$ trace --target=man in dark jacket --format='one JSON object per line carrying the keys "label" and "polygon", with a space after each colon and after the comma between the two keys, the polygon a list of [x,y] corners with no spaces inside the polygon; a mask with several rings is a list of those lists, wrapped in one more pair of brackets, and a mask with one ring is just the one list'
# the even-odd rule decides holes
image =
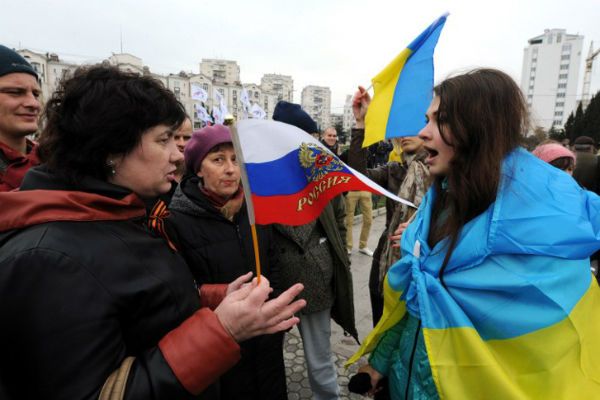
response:
{"label": "man in dark jacket", "polygon": [[583,187],[600,195],[600,165],[597,157],[595,153],[595,146],[594,141],[591,137],[585,136],[580,136],[574,140],[574,149],[576,153],[576,163],[573,175],[574,179]]}
{"label": "man in dark jacket", "polygon": [[[343,238],[346,232],[344,223],[345,209],[343,199],[339,195],[327,205],[317,220],[302,226],[275,225],[274,236],[279,261],[281,285],[286,288],[297,282],[303,283],[305,288],[301,297],[307,300],[307,307],[301,314],[299,328],[303,343],[308,370],[308,375],[314,399],[337,399],[339,395],[336,368],[331,359],[330,337],[331,333],[330,317],[334,319],[343,329],[357,339],[354,317],[354,310],[351,272]],[[273,116],[274,120],[294,125],[310,134],[317,130],[316,123],[298,105],[282,101],[277,104]]]}
{"label": "man in dark jacket", "polygon": [[0,191],[9,191],[19,187],[27,170],[39,163],[34,143],[25,137],[34,133],[38,130],[38,118],[41,108],[39,97],[41,92],[37,78],[37,73],[25,59],[14,51],[0,44]]}

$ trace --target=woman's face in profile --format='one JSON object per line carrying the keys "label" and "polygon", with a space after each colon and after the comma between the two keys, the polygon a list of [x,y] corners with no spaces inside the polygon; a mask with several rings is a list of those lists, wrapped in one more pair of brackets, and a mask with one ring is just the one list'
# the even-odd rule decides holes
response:
{"label": "woman's face in profile", "polygon": [[171,127],[164,125],[157,125],[144,132],[137,147],[127,155],[113,158],[115,174],[107,180],[112,183],[129,189],[143,198],[155,197],[168,192],[171,188],[172,183],[175,179],[176,163],[184,158],[177,147],[174,138],[174,132]]}
{"label": "woman's face in profile", "polygon": [[[423,147],[429,154],[425,162],[428,166],[431,175],[436,176],[447,176],[450,170],[450,163],[454,156],[454,148],[446,143],[443,139],[438,124],[438,111],[440,100],[438,96],[435,96],[432,101],[426,114],[427,124],[419,133],[418,137],[423,140]],[[452,137],[452,132],[448,132],[450,141]]]}

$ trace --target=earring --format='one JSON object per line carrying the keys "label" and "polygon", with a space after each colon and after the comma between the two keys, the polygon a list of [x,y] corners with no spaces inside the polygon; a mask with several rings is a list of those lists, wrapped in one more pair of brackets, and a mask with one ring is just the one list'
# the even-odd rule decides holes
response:
{"label": "earring", "polygon": [[113,160],[108,160],[107,162],[107,166],[109,169],[109,173],[112,177],[113,176],[116,174],[115,168],[115,164]]}

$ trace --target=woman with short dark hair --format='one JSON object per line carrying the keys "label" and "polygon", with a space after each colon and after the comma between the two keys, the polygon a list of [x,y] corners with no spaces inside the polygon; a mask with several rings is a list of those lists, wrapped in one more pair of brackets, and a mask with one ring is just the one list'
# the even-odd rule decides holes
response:
{"label": "woman with short dark hair", "polygon": [[426,114],[427,124],[419,134],[428,153],[425,161],[434,180],[413,221],[402,234],[401,244],[402,258],[389,269],[386,279],[386,308],[379,324],[367,340],[363,350],[374,350],[363,371],[369,373],[374,388],[382,376],[389,376],[391,397],[395,399],[469,399],[594,398],[600,389],[600,371],[596,363],[600,352],[591,339],[600,335],[600,321],[589,316],[596,314],[600,298],[600,291],[590,272],[589,255],[600,247],[600,198],[580,188],[571,177],[537,158],[519,146],[520,138],[527,130],[527,108],[517,84],[505,73],[491,69],[479,69],[444,80],[434,88],[434,97]]}
{"label": "woman with short dark hair", "polygon": [[177,399],[194,398],[240,359],[238,343],[257,335],[281,331],[298,322],[292,314],[304,305],[303,300],[289,304],[301,289],[300,284],[272,301],[265,302],[271,290],[267,280],[245,284],[250,278],[250,273],[221,288],[205,289],[201,298],[191,273],[165,233],[162,220],[165,213],[156,213],[148,221],[145,203],[170,190],[177,164],[182,158],[172,135],[186,117],[182,105],[159,81],[109,67],[95,66],[77,70],[71,78],[61,83],[46,107],[47,124],[42,135],[40,153],[45,165],[30,170],[18,192],[0,194],[3,212],[0,218],[0,317],[3,323],[0,335],[4,348],[0,362],[0,393],[3,399],[39,398],[50,399]]}

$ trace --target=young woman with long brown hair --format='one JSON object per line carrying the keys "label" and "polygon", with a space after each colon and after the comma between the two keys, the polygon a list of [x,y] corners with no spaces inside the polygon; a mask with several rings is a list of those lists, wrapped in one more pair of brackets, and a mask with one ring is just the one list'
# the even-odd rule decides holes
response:
{"label": "young woman with long brown hair", "polygon": [[519,88],[509,76],[499,70],[479,69],[446,80],[435,87],[433,100],[426,114],[427,123],[419,134],[429,155],[426,160],[433,182],[413,221],[401,235],[402,259],[391,267],[386,278],[386,308],[380,322],[357,355],[374,350],[364,371],[371,375],[373,388],[382,376],[389,376],[391,397],[395,399],[478,398],[593,398],[600,388],[600,369],[596,363],[600,352],[585,340],[600,334],[600,322],[588,317],[600,303],[600,291],[590,274],[589,255],[600,247],[600,197],[579,188],[572,178],[519,147],[520,138],[528,129],[528,113]]}

